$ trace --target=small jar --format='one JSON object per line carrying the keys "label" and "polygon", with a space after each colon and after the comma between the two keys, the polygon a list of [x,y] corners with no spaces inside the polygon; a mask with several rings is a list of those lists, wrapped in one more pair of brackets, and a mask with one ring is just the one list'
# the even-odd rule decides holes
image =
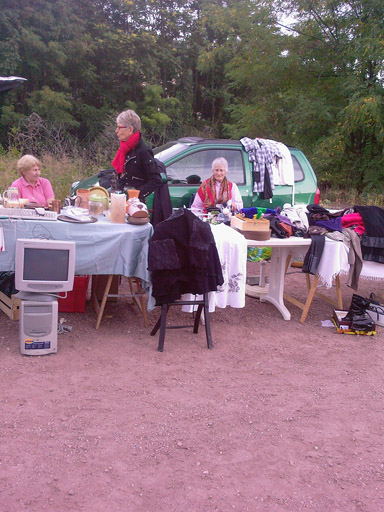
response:
{"label": "small jar", "polygon": [[102,215],[104,210],[104,198],[98,195],[91,195],[89,201],[89,214],[92,215]]}

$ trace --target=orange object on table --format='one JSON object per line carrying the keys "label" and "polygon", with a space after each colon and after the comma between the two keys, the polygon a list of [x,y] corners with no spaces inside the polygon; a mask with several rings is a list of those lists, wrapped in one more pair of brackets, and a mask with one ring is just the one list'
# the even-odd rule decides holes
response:
{"label": "orange object on table", "polygon": [[89,200],[91,192],[87,189],[78,189],[77,192],[77,198],[81,198],[79,200],[75,199],[75,205],[82,208],[88,209],[89,207]]}
{"label": "orange object on table", "polygon": [[139,196],[140,190],[134,189],[127,189],[128,199],[128,200],[134,198],[139,198]]}

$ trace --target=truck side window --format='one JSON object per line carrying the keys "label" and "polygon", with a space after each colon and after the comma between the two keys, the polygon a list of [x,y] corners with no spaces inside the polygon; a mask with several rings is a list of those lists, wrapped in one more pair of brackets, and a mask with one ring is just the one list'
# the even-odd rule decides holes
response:
{"label": "truck side window", "polygon": [[294,169],[294,179],[295,183],[299,182],[304,180],[304,173],[302,168],[296,157],[293,155],[292,154],[292,158]]}
{"label": "truck side window", "polygon": [[[191,177],[194,177],[194,184],[199,184],[212,175],[212,164],[213,160],[219,157],[224,157],[228,162],[229,169],[227,176],[228,180],[240,185],[245,184],[245,177],[242,153],[241,150],[231,149],[219,149],[214,148],[210,149],[204,149],[190,154],[178,160],[167,167],[167,175],[170,180],[169,183],[170,186],[191,183]],[[200,178],[199,183],[196,177]]]}

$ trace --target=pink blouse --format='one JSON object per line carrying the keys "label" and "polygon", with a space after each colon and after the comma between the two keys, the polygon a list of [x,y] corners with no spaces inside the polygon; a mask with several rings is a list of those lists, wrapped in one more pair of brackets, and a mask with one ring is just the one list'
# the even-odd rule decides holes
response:
{"label": "pink blouse", "polygon": [[48,206],[47,199],[55,198],[54,193],[51,185],[48,179],[42,178],[40,177],[37,182],[34,186],[30,185],[24,178],[25,177],[21,177],[14,181],[11,186],[18,188],[19,198],[28,198],[31,202],[35,202],[44,206]]}

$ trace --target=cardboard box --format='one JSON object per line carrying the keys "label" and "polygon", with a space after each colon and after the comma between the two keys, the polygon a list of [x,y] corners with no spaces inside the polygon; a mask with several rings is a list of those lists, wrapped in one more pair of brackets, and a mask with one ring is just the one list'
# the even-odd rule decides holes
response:
{"label": "cardboard box", "polygon": [[2,292],[0,292],[0,309],[13,321],[19,320],[19,314],[20,300],[13,296],[9,297]]}
{"label": "cardboard box", "polygon": [[74,281],[73,290],[67,293],[67,297],[65,298],[58,299],[58,312],[78,312],[82,313],[85,311],[86,299],[86,294],[89,282],[90,276],[86,275],[87,276],[75,276]]}
{"label": "cardboard box", "polygon": [[373,327],[371,331],[358,331],[351,328],[351,321],[346,320],[342,319],[347,315],[348,311],[340,310],[334,310],[333,313],[332,320],[339,334],[351,334],[356,335],[356,334],[372,336],[376,335],[376,326],[373,322]]}
{"label": "cardboard box", "polygon": [[268,219],[256,219],[240,218],[236,216],[232,216],[230,222],[231,227],[237,230],[243,234],[246,238],[256,240],[269,240],[271,236],[270,223]]}

